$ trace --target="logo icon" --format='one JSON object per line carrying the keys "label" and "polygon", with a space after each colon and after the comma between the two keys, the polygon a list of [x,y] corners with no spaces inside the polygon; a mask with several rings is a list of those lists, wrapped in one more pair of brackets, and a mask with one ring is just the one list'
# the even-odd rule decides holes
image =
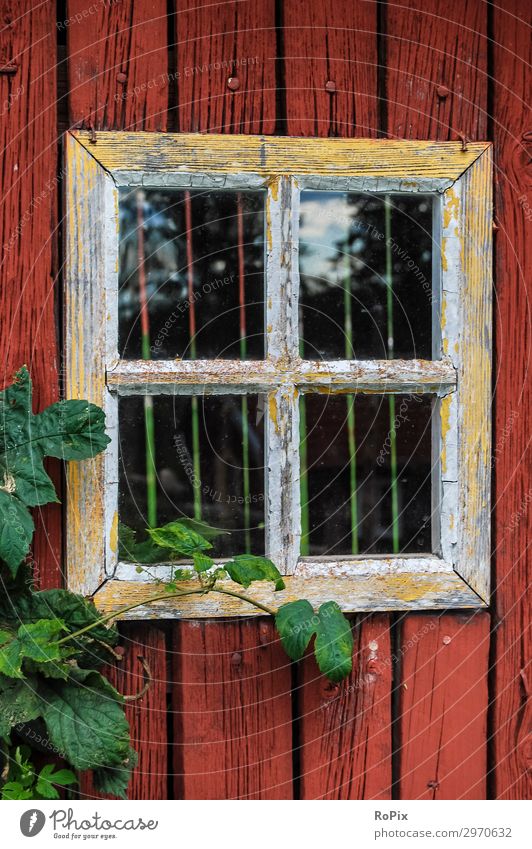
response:
{"label": "logo icon", "polygon": [[20,829],[23,835],[27,837],[33,837],[40,833],[44,826],[46,821],[45,813],[37,809],[30,809],[21,816],[20,823]]}

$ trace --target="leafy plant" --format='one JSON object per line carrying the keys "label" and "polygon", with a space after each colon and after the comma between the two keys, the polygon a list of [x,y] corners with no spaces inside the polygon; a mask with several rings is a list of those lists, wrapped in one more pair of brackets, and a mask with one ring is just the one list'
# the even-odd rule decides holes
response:
{"label": "leafy plant", "polygon": [[[137,543],[134,531],[123,524],[119,530],[121,550],[134,562],[140,546],[142,558],[149,552],[149,558],[137,560],[137,570],[151,575],[149,567],[141,564],[160,562],[164,559],[171,562],[184,557],[193,559],[189,569],[180,568],[174,571],[173,581],[156,581],[167,594],[178,596],[214,592],[239,598],[273,616],[282,645],[291,659],[300,661],[314,636],[314,652],[319,670],[333,682],[340,681],[350,673],[352,666],[353,639],[349,622],[334,600],[322,604],[316,613],[308,600],[299,600],[283,604],[276,610],[228,586],[227,579],[246,589],[255,581],[272,582],[276,592],[284,590],[285,584],[282,576],[272,561],[267,558],[248,554],[239,555],[217,567],[214,559],[205,552],[212,549],[212,543],[193,528],[188,520],[177,520],[158,528],[148,529],[149,540],[144,543]],[[190,588],[180,588],[179,584],[186,581],[196,581]],[[215,537],[216,529],[206,528],[211,540]]]}
{"label": "leafy plant", "polygon": [[[124,708],[126,700],[100,671],[104,663],[115,655],[119,634],[112,621],[138,604],[101,617],[92,601],[63,589],[35,591],[25,563],[34,528],[29,508],[58,500],[53,485],[42,464],[46,455],[71,460],[88,459],[108,445],[103,410],[85,401],[63,401],[34,416],[31,407],[31,380],[25,367],[16,374],[15,383],[0,394],[0,577],[0,742],[2,749],[0,794],[3,799],[57,798],[57,786],[69,787],[76,781],[72,771],[49,764],[36,773],[26,749],[17,743],[23,729],[29,742],[45,739],[47,752],[51,749],[76,771],[94,770],[94,784],[99,791],[123,798],[136,761]],[[217,593],[235,597],[273,617],[286,654],[299,661],[314,638],[314,652],[320,672],[337,682],[350,673],[353,642],[349,623],[335,602],[326,602],[315,612],[307,600],[290,601],[275,609],[241,592],[257,581],[273,583],[275,593],[285,589],[284,580],[274,563],[267,558],[244,553],[219,566],[212,555],[213,541],[222,531],[192,519],[183,519],[148,529],[144,540],[139,542],[134,530],[122,525],[119,529],[119,555],[137,565],[137,570],[149,572],[150,563],[189,561],[177,564],[170,581],[153,579],[158,588],[149,602],[164,598]],[[32,732],[37,722],[43,733]]]}
{"label": "leafy plant", "polygon": [[[103,450],[108,443],[103,410],[83,400],[57,402],[38,415],[32,412],[31,381],[26,367],[16,374],[14,383],[0,394],[0,564],[0,736],[3,762],[0,783],[2,798],[57,798],[55,785],[70,786],[72,772],[49,765],[36,774],[16,738],[35,721],[42,722],[48,749],[61,756],[76,770],[95,769],[96,784],[104,791],[112,785],[115,795],[123,795],[136,757],[130,748],[128,724],[124,712],[124,699],[98,670],[114,651],[119,638],[116,628],[103,623],[93,603],[65,590],[34,591],[24,561],[30,549],[34,526],[29,508],[57,500],[55,489],[42,463],[47,456],[70,460],[84,460]],[[26,735],[31,745],[38,735]]]}
{"label": "leafy plant", "polygon": [[57,769],[55,764],[47,764],[38,771],[30,759],[31,751],[28,746],[17,746],[10,753],[6,779],[1,788],[0,795],[1,800],[59,799],[59,793],[56,787],[68,787],[78,783],[76,776],[70,769]]}
{"label": "leafy plant", "polygon": [[46,456],[67,460],[83,460],[94,456],[105,448],[110,441],[104,430],[104,413],[99,407],[82,400],[59,401],[37,415],[32,413],[32,390],[30,377],[27,368],[23,366],[15,376],[15,382],[0,394],[0,557],[15,576],[21,562],[28,553],[34,530],[34,524],[28,508],[58,501],[53,483],[44,468],[43,461]]}

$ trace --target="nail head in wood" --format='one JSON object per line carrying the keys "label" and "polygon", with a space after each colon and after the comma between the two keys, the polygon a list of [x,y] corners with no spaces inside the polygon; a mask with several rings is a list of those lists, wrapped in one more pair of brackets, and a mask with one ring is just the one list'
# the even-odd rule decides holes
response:
{"label": "nail head in wood", "polygon": [[325,85],[325,89],[328,93],[332,93],[331,94],[336,92],[336,83],[332,80],[328,80]]}
{"label": "nail head in wood", "polygon": [[234,652],[231,657],[231,665],[234,667],[238,667],[241,665],[242,659],[242,654],[239,652]]}
{"label": "nail head in wood", "polygon": [[119,84],[125,84],[127,81],[127,76],[124,72],[120,72],[116,74],[116,79]]}
{"label": "nail head in wood", "polygon": [[227,86],[231,91],[235,91],[239,89],[240,87],[240,82],[238,77],[230,77],[227,82]]}
{"label": "nail head in wood", "polygon": [[439,85],[436,89],[437,95],[440,99],[445,99],[449,96],[450,92],[448,88],[447,87],[443,85]]}
{"label": "nail head in wood", "polygon": [[264,624],[261,624],[259,630],[259,640],[262,647],[268,645],[270,639],[269,630],[268,626]]}

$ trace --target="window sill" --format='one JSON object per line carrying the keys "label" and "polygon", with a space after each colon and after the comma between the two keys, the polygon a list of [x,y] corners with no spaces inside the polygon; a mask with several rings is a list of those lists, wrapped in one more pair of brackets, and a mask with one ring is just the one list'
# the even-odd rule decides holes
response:
{"label": "window sill", "polygon": [[[287,602],[306,597],[315,609],[325,601],[335,600],[344,612],[408,611],[454,609],[481,609],[489,606],[457,573],[451,569],[431,572],[398,571],[390,574],[362,573],[358,575],[323,577],[289,576],[285,578],[286,590],[276,593],[270,585],[255,584],[249,594],[263,603],[276,608]],[[210,594],[205,596],[192,596],[179,599],[171,598],[143,605],[130,611],[121,618],[128,619],[190,619],[253,616],[264,615],[238,599],[220,595]],[[146,582],[112,579],[105,582],[93,596],[97,607],[105,615],[152,597],[158,591],[154,585]]]}

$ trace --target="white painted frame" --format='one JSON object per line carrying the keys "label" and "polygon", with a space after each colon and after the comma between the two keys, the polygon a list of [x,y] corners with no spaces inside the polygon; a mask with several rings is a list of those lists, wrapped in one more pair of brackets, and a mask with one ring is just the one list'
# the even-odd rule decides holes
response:
{"label": "white painted frame", "polygon": [[[69,588],[95,597],[101,609],[112,610],[152,592],[131,564],[117,562],[118,484],[117,397],[133,393],[265,393],[269,399],[266,420],[267,497],[266,551],[287,577],[287,591],[275,594],[277,603],[302,594],[317,604],[334,597],[344,610],[393,610],[485,607],[489,601],[491,312],[491,153],[489,145],[477,143],[464,153],[458,143],[397,142],[353,140],[309,140],[242,137],[235,147],[235,137],[98,132],[95,143],[85,132],[66,135],[66,265],[65,320],[67,397],[84,397],[104,407],[112,442],[105,455],[83,464],[69,463],[67,515],[67,571]],[[266,355],[263,362],[219,361],[130,361],[118,357],[118,187],[263,188],[267,191],[266,322]],[[440,319],[433,360],[302,361],[298,349],[298,233],[300,192],[306,188],[345,191],[433,193],[439,201],[434,204],[434,236],[441,236],[441,256],[436,256],[433,279],[440,282],[436,300]],[[299,393],[325,390],[432,393],[438,399],[433,428],[434,462],[435,554],[425,556],[300,558],[299,449]],[[133,611],[133,617],[154,617],[251,615],[240,601],[208,598],[162,602]],[[257,584],[257,596],[265,600],[273,591]]]}

